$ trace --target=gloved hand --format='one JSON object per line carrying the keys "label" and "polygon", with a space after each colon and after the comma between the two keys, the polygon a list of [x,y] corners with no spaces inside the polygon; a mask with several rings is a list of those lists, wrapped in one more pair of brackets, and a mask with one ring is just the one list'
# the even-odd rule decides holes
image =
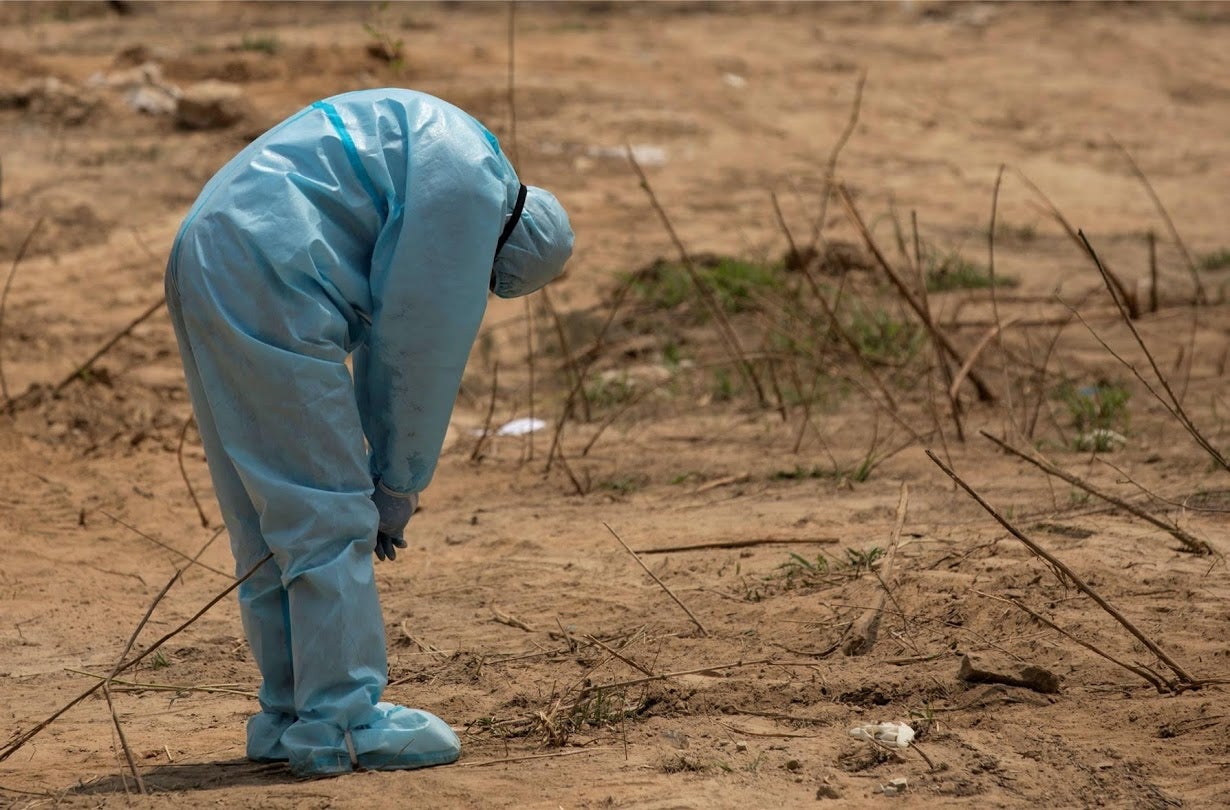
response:
{"label": "gloved hand", "polygon": [[403,549],[407,547],[404,535],[405,528],[417,508],[419,498],[417,493],[400,494],[388,489],[376,479],[372,499],[379,512],[379,525],[375,553],[379,560],[396,560],[396,549]]}

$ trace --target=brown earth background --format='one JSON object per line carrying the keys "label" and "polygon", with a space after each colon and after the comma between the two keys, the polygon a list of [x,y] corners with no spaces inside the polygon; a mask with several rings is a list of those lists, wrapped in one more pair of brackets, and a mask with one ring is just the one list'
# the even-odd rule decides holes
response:
{"label": "brown earth background", "polygon": [[[1134,322],[1210,445],[1229,450],[1230,6],[1222,4],[519,4],[515,12],[515,139],[509,112],[509,7],[495,4],[0,3],[0,265],[6,279],[0,347],[7,410],[0,425],[0,740],[29,730],[106,674],[175,569],[188,566],[157,606],[133,650],[145,650],[227,586],[232,566],[224,537],[204,548],[220,525],[160,293],[164,261],[178,223],[209,175],[263,129],[315,99],[355,88],[403,85],[434,93],[474,113],[499,135],[526,181],[554,189],[572,214],[578,250],[550,301],[493,302],[470,364],[439,470],[399,561],[377,566],[391,659],[388,699],[441,714],[464,737],[457,766],[306,781],[243,760],[243,725],[259,685],[232,599],[225,599],[112,685],[113,706],[149,795],[139,796],[105,700],[89,697],[0,764],[0,806],[491,807],[747,808],[913,804],[961,807],[1225,807],[1230,781],[1230,574],[1221,556],[1186,553],[1172,535],[998,450],[979,429],[1028,448],[1223,552],[1230,548],[1230,477],[1062,302],[1158,387],[1092,264],[1021,177],[1028,176],[1144,304],[1150,297],[1148,232],[1156,233],[1157,307]],[[931,293],[933,315],[964,356],[990,336],[972,368],[999,396],[992,405],[960,386],[965,442],[958,440],[936,355],[834,195],[826,205],[826,167],[851,117],[864,70],[861,106],[835,167],[885,257],[914,284],[911,211],[926,255],[985,268],[996,175],[995,272],[1018,281],[992,307],[986,289]],[[773,279],[728,316],[767,391],[760,405],[693,287],[666,303],[639,285],[616,307],[627,274],[679,255],[623,151],[629,144],[688,251],[772,268]],[[1201,684],[1186,683],[1082,593],[1005,532],[923,454],[932,448],[1019,528],[1063,560]],[[133,97],[214,80],[236,95],[204,130],[132,108]],[[1110,452],[1080,450],[1073,389],[1128,391],[1113,427],[1127,442]],[[1059,675],[1058,693],[957,678],[966,653]],[[918,748],[887,752],[848,736],[849,728],[882,720],[912,723]],[[823,205],[822,256],[804,271],[777,266],[788,247],[771,195],[797,244],[807,244]],[[864,656],[842,653],[865,608],[883,603],[878,640]],[[530,439],[474,434],[531,413],[551,423]],[[1173,694],[1077,645],[1072,636],[1177,683]],[[828,295],[859,351],[830,331],[807,278]],[[1197,269],[1194,274],[1124,150],[1150,181]],[[72,372],[147,309],[154,311],[79,375]],[[584,375],[558,447],[550,449],[575,374]],[[1019,601],[1072,634],[1065,637],[1004,599]],[[661,588],[611,535],[639,550]],[[662,554],[667,546],[748,543]],[[892,779],[908,780],[904,795],[884,795]]]}

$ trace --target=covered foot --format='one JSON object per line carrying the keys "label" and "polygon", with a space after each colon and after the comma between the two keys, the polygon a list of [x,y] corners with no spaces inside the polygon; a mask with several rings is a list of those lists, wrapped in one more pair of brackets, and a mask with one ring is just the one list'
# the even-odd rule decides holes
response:
{"label": "covered foot", "polygon": [[374,707],[376,715],[372,721],[345,731],[320,721],[299,720],[282,735],[282,742],[289,755],[290,767],[295,774],[316,776],[345,773],[355,769],[380,770],[405,770],[452,763],[460,757],[460,740],[445,721],[427,712],[381,702]]}
{"label": "covered foot", "polygon": [[247,724],[247,759],[257,762],[276,762],[289,760],[289,752],[281,740],[283,733],[295,723],[296,718],[286,714],[263,711],[250,718]]}

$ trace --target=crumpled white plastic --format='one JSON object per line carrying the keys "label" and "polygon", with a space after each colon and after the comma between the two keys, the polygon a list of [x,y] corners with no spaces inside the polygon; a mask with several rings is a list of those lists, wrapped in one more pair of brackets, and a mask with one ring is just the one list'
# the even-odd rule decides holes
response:
{"label": "crumpled white plastic", "polygon": [[906,723],[885,722],[876,724],[870,724],[850,729],[848,733],[851,737],[862,740],[873,741],[901,748],[907,748],[915,736],[914,730]]}

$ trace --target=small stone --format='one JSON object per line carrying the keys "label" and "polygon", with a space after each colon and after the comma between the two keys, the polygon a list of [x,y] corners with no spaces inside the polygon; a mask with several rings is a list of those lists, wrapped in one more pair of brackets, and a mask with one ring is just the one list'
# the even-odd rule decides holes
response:
{"label": "small stone", "polygon": [[996,683],[1027,688],[1046,694],[1054,694],[1060,692],[1060,678],[1049,670],[1033,665],[1025,665],[1004,660],[997,660],[985,655],[969,654],[963,656],[957,676],[961,680],[972,683]]}
{"label": "small stone", "polygon": [[796,759],[791,759],[786,762],[785,767],[788,771],[796,772],[801,771],[802,765],[800,761]]}
{"label": "small stone", "polygon": [[176,108],[176,123],[182,128],[199,130],[225,128],[243,119],[248,111],[241,88],[234,84],[210,79],[185,88]]}
{"label": "small stone", "polygon": [[748,744],[743,741],[737,741],[735,744],[735,748],[737,752],[746,752],[748,749]]}
{"label": "small stone", "polygon": [[816,800],[835,799],[841,799],[841,793],[831,785],[824,784],[817,787]]}

